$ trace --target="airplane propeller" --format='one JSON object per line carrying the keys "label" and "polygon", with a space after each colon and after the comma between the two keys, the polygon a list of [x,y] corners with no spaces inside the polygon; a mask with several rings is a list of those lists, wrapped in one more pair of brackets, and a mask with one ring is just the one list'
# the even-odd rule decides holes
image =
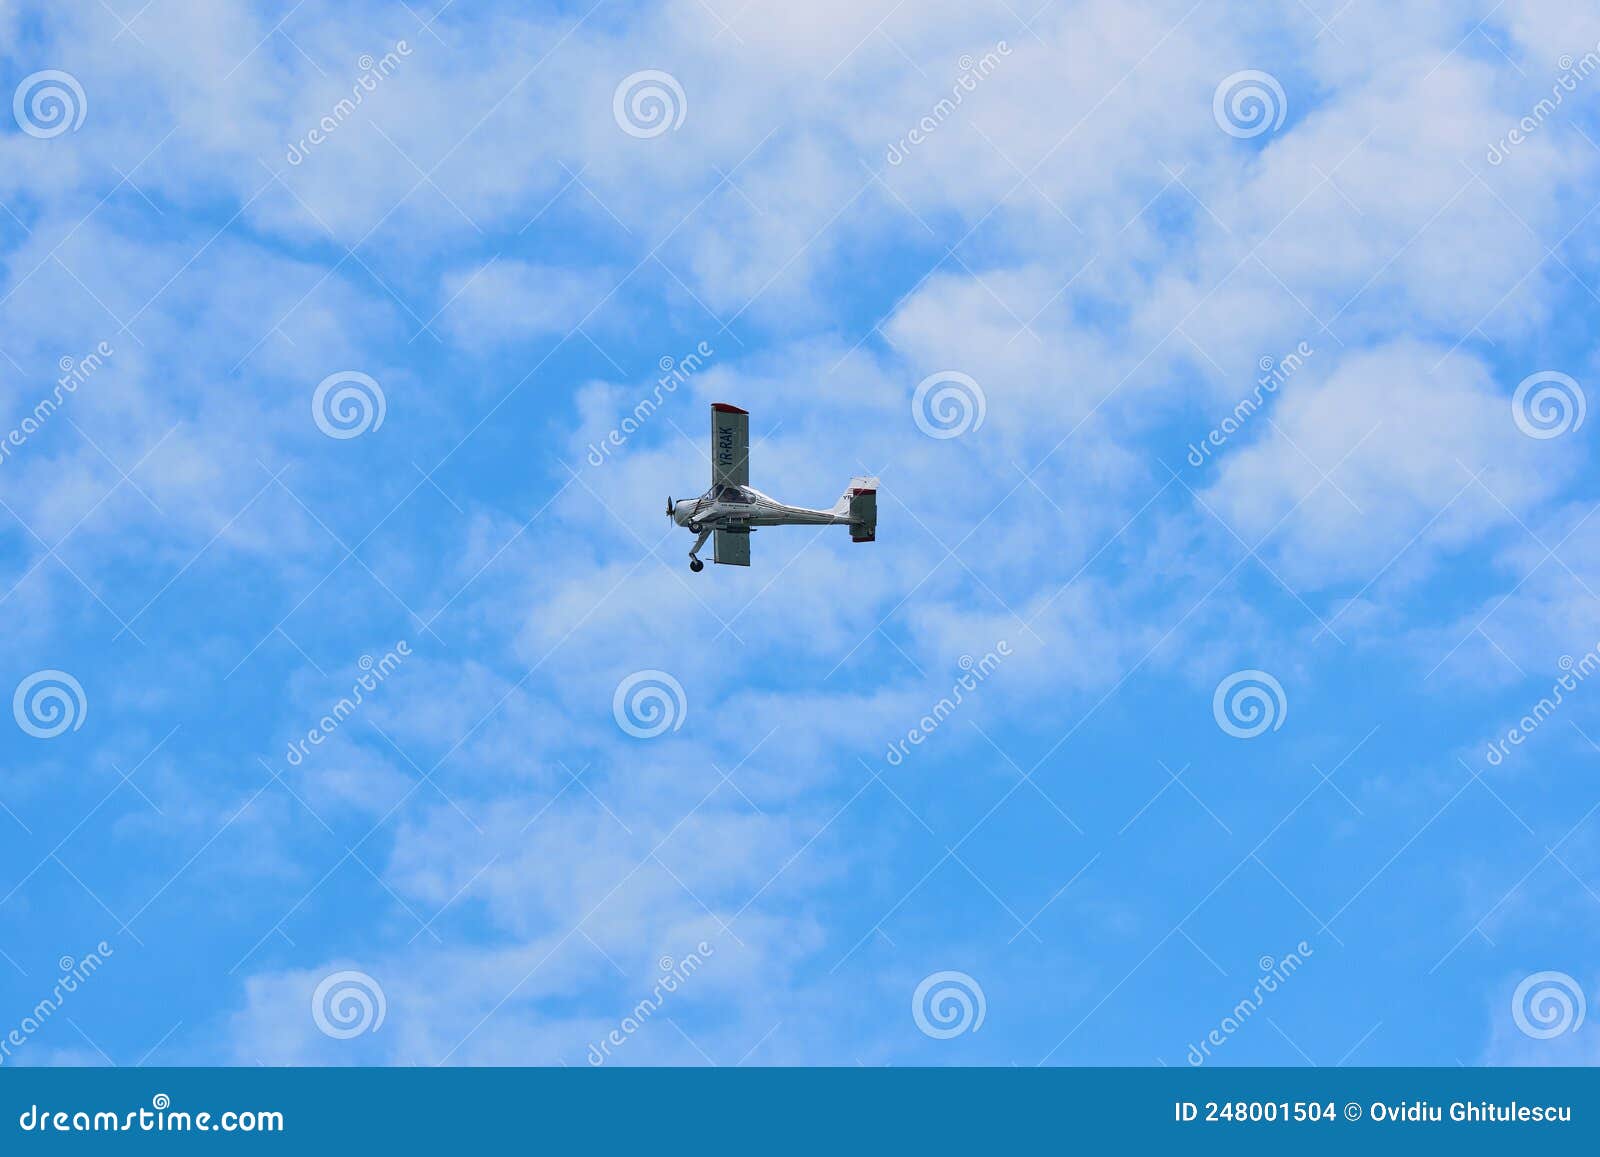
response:
{"label": "airplane propeller", "polygon": [[672,517],[674,513],[674,503],[672,497],[669,495],[667,499],[666,508],[666,513],[668,517]]}

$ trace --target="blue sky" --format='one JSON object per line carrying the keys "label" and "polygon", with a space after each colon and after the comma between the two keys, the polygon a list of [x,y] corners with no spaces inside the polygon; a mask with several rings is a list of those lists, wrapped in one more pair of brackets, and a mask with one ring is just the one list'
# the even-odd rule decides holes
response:
{"label": "blue sky", "polygon": [[[11,111],[0,137],[0,580],[14,718],[0,732],[0,1034],[3,1064],[574,1064],[706,1064],[1195,1064],[1273,1064],[1574,1063],[1594,1058],[1600,864],[1597,492],[1585,411],[1597,368],[1600,22],[1566,4],[1307,3],[1274,13],[1230,3],[731,4],[224,6],[114,0],[0,10]],[[709,402],[751,410],[753,484],[790,502],[828,506],[855,473],[882,477],[878,541],[796,527],[758,533],[751,567],[687,572],[688,535],[662,518],[663,498],[703,488]],[[613,707],[619,686],[641,671],[667,690],[662,734]],[[55,991],[93,953],[93,976]]]}

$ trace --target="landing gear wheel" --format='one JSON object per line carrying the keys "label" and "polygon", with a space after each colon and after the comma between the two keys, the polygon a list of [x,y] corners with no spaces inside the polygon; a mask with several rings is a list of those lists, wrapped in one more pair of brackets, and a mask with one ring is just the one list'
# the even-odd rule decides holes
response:
{"label": "landing gear wheel", "polygon": [[701,532],[702,528],[701,524],[696,521],[692,520],[687,523],[687,529],[691,532],[697,534]]}
{"label": "landing gear wheel", "polygon": [[690,559],[690,567],[691,571],[697,573],[703,570],[704,564],[702,560],[696,559]]}

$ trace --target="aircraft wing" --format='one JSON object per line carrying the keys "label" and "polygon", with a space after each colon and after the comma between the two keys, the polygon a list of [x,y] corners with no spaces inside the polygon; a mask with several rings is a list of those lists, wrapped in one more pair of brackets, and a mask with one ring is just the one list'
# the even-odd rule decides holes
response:
{"label": "aircraft wing", "polygon": [[714,532],[714,561],[720,565],[750,566],[750,534],[748,530],[741,531],[719,530]]}
{"label": "aircraft wing", "polygon": [[[748,411],[725,403],[713,403],[711,407],[711,433],[712,487],[722,484],[745,486],[749,485],[749,424]],[[740,565],[748,565],[748,544],[745,548],[745,562]],[[719,557],[721,537],[719,533]]]}

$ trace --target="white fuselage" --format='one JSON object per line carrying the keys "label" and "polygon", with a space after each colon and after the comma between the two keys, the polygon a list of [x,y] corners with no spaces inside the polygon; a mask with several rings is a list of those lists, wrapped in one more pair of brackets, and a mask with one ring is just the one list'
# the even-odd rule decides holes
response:
{"label": "white fuselage", "polygon": [[672,517],[676,524],[687,527],[692,524],[707,530],[788,525],[848,524],[851,520],[847,506],[827,510],[795,507],[784,504],[749,486],[742,487],[723,484],[698,497],[675,500]]}

